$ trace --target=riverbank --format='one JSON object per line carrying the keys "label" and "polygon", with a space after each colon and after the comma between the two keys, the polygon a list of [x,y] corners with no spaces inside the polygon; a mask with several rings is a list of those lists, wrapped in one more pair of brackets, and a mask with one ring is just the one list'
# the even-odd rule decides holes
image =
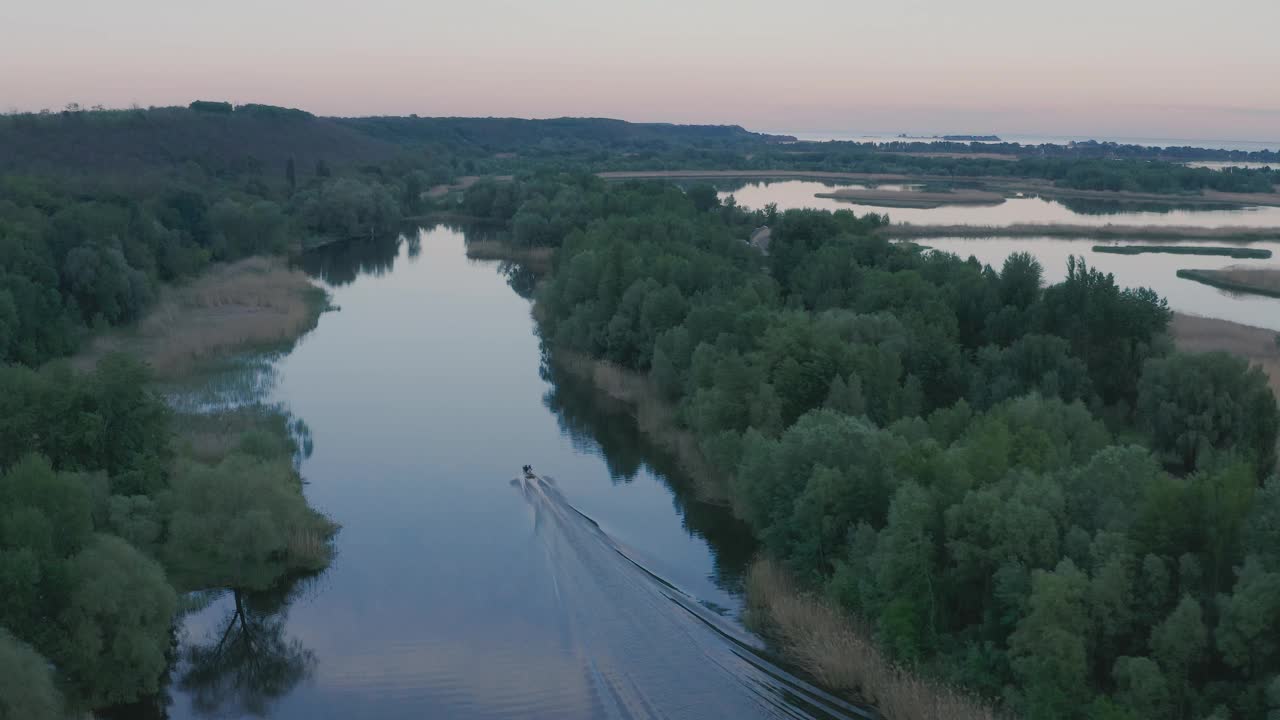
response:
{"label": "riverbank", "polygon": [[1219,270],[1197,269],[1181,269],[1176,272],[1178,277],[1191,280],[1232,292],[1260,295],[1268,297],[1280,298],[1280,269],[1270,268],[1251,268],[1243,266],[1233,266]]}
{"label": "riverbank", "polygon": [[1206,352],[1221,351],[1237,355],[1260,367],[1268,376],[1271,389],[1280,399],[1280,345],[1277,341],[1279,334],[1274,331],[1222,320],[1179,313],[1175,314],[1169,330],[1179,350],[1189,352]]}
{"label": "riverbank", "polygon": [[[829,604],[800,590],[780,566],[766,558],[759,558],[751,565],[745,588],[747,607],[746,623],[773,642],[785,660],[814,678],[825,688],[856,702],[871,704],[884,716],[898,720],[928,720],[944,717],[960,720],[994,720],[1000,716],[989,706],[947,685],[911,673],[890,661],[875,644],[869,632],[858,628],[853,620]],[[678,428],[673,410],[648,378],[612,364],[567,351],[556,351],[550,360],[570,374],[589,383],[606,402],[618,403],[629,409],[644,436],[673,454],[693,484],[699,500],[730,507],[726,480],[717,476],[707,463],[692,432]]]}
{"label": "riverbank", "polygon": [[778,645],[786,657],[819,681],[824,687],[875,707],[881,716],[895,720],[994,720],[1001,716],[989,705],[953,687],[909,672],[885,656],[872,639],[870,629],[858,627],[850,618],[827,602],[801,590],[779,564],[766,557],[753,562],[747,580],[748,622]]}
{"label": "riverbank", "polygon": [[198,363],[212,356],[246,348],[289,344],[314,327],[326,304],[326,294],[301,271],[289,268],[281,257],[253,257],[229,264],[213,266],[185,285],[164,287],[157,302],[137,324],[98,335],[70,361],[76,369],[89,369],[107,353],[122,352],[135,356],[148,364],[158,379],[171,380],[190,372]]}
{"label": "riverbank", "polygon": [[1132,226],[1111,224],[1098,226],[1066,224],[1014,224],[1002,226],[980,225],[930,225],[907,223],[898,223],[883,227],[878,232],[887,237],[896,238],[966,237],[970,238],[1003,237],[1051,237],[1069,239],[1161,240],[1165,241],[1208,240],[1255,242],[1280,240],[1280,229],[1274,228],[1224,227],[1202,228],[1191,226]]}
{"label": "riverbank", "polygon": [[[727,481],[716,473],[704,457],[698,442],[692,433],[679,427],[675,415],[675,408],[663,399],[656,386],[645,376],[629,371],[607,362],[564,350],[555,350],[550,360],[568,373],[591,384],[601,396],[610,401],[622,404],[629,408],[636,421],[637,428],[650,440],[674,456],[684,472],[691,480],[699,501],[728,506]],[[533,313],[536,319],[538,312],[536,305]]]}

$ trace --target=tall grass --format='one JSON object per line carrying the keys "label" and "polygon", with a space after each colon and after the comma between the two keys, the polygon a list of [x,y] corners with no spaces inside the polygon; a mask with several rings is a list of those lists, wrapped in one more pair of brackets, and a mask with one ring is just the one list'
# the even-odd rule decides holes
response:
{"label": "tall grass", "polygon": [[799,591],[785,571],[770,559],[759,559],[751,567],[747,581],[749,612],[752,623],[767,626],[767,633],[780,643],[785,655],[829,689],[849,695],[876,707],[883,716],[895,720],[993,720],[1004,717],[989,705],[949,685],[916,675],[888,659],[870,638],[870,633],[827,602]]}

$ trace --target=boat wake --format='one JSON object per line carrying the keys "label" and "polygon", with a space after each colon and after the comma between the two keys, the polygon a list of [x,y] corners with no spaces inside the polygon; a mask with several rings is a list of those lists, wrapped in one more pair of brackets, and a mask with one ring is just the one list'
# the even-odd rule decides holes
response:
{"label": "boat wake", "polygon": [[704,607],[696,598],[638,563],[592,519],[571,506],[550,478],[529,474],[512,481],[533,509],[533,535],[544,551],[548,574],[561,612],[566,643],[582,667],[591,690],[595,717],[619,720],[730,718],[779,718],[823,720],[876,717],[872,713],[851,705],[792,675],[769,660],[763,645],[756,637]]}

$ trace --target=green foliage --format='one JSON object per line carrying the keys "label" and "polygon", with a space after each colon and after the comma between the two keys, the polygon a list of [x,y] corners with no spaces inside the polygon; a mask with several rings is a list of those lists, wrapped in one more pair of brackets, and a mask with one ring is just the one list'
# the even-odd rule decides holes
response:
{"label": "green foliage", "polygon": [[109,535],[98,535],[71,561],[70,572],[76,581],[58,621],[63,638],[55,658],[91,706],[128,702],[158,689],[160,677],[167,667],[168,634],[176,609],[176,597],[157,562],[142,555],[123,540]]}
{"label": "green foliage", "polygon": [[127,493],[154,492],[163,483],[164,467],[170,454],[167,428],[168,412],[162,401],[145,388],[147,373],[141,364],[124,356],[114,355],[105,357],[92,374],[78,375],[63,367],[50,367],[38,372],[19,367],[0,367],[0,467],[8,466],[29,452],[39,452],[59,470],[104,470],[114,477],[116,489]]}
{"label": "green foliage", "polygon": [[374,180],[350,177],[333,177],[297,193],[293,199],[294,212],[304,232],[311,236],[309,244],[318,244],[318,239],[342,240],[383,235],[394,233],[400,218],[400,207],[394,195],[382,184]]}
{"label": "green foliage", "polygon": [[1263,372],[1243,359],[1223,353],[1208,353],[1199,355],[1181,354],[1149,361],[1144,369],[1138,389],[1137,418],[1150,434],[1153,447],[1159,451],[1167,463],[1185,472],[1218,460],[1224,453],[1233,453],[1251,463],[1258,473],[1268,473],[1275,463],[1276,434],[1280,427],[1280,412]]}
{"label": "green foliage", "polygon": [[538,290],[540,329],[550,344],[648,373],[726,483],[728,499],[767,549],[805,583],[863,620],[895,660],[961,679],[1028,717],[1188,718],[1220,701],[1261,708],[1262,676],[1280,670],[1280,656],[1261,638],[1276,630],[1270,574],[1280,570],[1279,546],[1280,490],[1256,485],[1273,461],[1276,407],[1264,383],[1237,361],[1170,354],[1167,304],[1148,289],[1120,289],[1112,278],[1072,258],[1065,282],[1043,288],[1043,269],[1030,255],[1013,254],[999,272],[972,261],[871,236],[881,218],[793,210],[773,217],[767,258],[742,242],[766,217],[728,204],[717,209],[663,185],[601,185],[560,177],[561,191],[550,178],[485,188],[463,200],[517,218],[531,205],[551,224],[542,199],[574,193],[554,271]]}
{"label": "green foliage", "polygon": [[0,720],[57,720],[63,717],[63,700],[55,684],[49,662],[29,646],[0,628]]}
{"label": "green foliage", "polygon": [[[287,462],[267,461],[234,452],[213,467],[187,462],[179,464],[163,502],[169,522],[163,556],[180,588],[195,589],[225,587],[262,590],[274,584],[280,577],[292,571],[321,569],[328,563],[328,540],[334,529],[330,522],[308,507],[291,465]],[[319,554],[301,553],[296,546],[304,541],[313,541],[322,547]]]}

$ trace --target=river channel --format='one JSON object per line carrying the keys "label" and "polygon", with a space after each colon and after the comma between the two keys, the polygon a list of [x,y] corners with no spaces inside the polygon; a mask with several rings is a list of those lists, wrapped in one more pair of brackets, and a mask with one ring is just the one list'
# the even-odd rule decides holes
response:
{"label": "river channel", "polygon": [[[214,594],[184,620],[169,689],[168,717],[377,718],[845,718],[859,713],[771,664],[763,645],[741,622],[743,573],[755,549],[748,533],[725,509],[697,501],[670,459],[646,445],[627,414],[546,364],[527,299],[530,277],[516,265],[467,259],[463,232],[438,226],[405,241],[353,243],[311,254],[303,263],[338,305],[285,356],[248,364],[256,379],[236,386],[254,400],[281,403],[308,425],[312,450],[301,466],[309,502],[341,524],[334,564],[322,575],[254,596]],[[531,464],[540,477],[523,478],[524,464]]]}

